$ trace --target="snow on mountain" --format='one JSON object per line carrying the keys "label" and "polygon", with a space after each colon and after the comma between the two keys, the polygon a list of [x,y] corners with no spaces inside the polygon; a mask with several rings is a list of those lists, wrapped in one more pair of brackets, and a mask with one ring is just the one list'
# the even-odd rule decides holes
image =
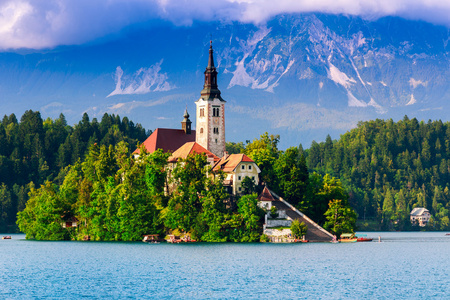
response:
{"label": "snow on mountain", "polygon": [[50,116],[57,117],[62,110],[69,120],[77,121],[85,110],[95,117],[100,117],[105,112],[125,115],[149,129],[160,127],[178,127],[179,120],[173,113],[180,110],[180,117],[187,104],[191,112],[202,87],[211,32],[213,37],[214,56],[218,72],[219,87],[230,108],[227,117],[227,140],[238,141],[254,138],[265,131],[279,133],[288,137],[287,146],[322,138],[328,133],[338,134],[356,125],[357,121],[381,117],[399,119],[408,113],[409,117],[450,119],[446,114],[450,101],[450,73],[449,28],[387,16],[378,20],[366,20],[353,16],[318,14],[279,15],[260,25],[233,23],[197,23],[190,27],[176,27],[165,24],[147,29],[131,29],[115,39],[90,45],[67,47],[32,53],[0,53],[0,109],[6,113],[13,111],[20,115],[26,108],[43,109]]}
{"label": "snow on mountain", "polygon": [[161,65],[163,61],[161,60],[160,62],[148,68],[141,68],[132,75],[131,76],[123,77],[124,73],[121,67],[119,65],[116,69],[115,78],[116,85],[115,90],[110,93],[107,97],[118,95],[145,94],[150,92],[163,91],[168,91],[174,89],[175,85],[168,83],[168,75],[165,73],[160,73],[161,69]]}

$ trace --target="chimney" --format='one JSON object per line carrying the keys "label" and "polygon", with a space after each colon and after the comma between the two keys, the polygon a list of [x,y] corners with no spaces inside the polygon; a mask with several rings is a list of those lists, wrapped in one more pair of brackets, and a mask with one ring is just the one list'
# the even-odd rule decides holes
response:
{"label": "chimney", "polygon": [[212,155],[207,155],[207,161],[211,166],[211,168],[214,164],[214,156]]}

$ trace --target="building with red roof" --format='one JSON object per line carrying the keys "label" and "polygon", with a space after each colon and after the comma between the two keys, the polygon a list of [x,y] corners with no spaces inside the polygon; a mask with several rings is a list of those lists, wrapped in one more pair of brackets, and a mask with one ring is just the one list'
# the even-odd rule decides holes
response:
{"label": "building with red roof", "polygon": [[186,159],[189,155],[196,154],[202,154],[202,153],[206,155],[209,163],[212,165],[221,159],[215,155],[196,142],[187,142],[182,146],[175,151],[169,158],[168,161],[171,163],[175,163],[180,159]]}
{"label": "building with red roof", "polygon": [[213,171],[217,172],[221,170],[226,174],[225,184],[228,188],[230,193],[234,195],[239,194],[243,191],[242,182],[246,176],[252,179],[254,184],[258,185],[259,181],[259,177],[260,169],[254,161],[244,154],[233,154],[229,155],[225,154],[213,167]]}

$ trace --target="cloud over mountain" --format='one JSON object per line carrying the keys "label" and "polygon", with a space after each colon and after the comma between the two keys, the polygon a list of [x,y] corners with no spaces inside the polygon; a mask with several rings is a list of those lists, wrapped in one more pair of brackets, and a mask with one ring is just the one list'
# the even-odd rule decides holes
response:
{"label": "cloud over mountain", "polygon": [[179,26],[189,26],[195,21],[207,21],[218,20],[227,22],[234,21],[259,24],[276,15],[285,13],[316,12],[357,15],[371,19],[387,16],[396,16],[450,26],[450,2],[439,0],[283,0],[217,0],[213,1],[205,0],[117,0],[101,1],[79,0],[75,1],[53,0],[3,0],[0,4],[0,49],[32,48],[37,49],[53,47],[60,45],[81,44],[107,35],[116,33],[128,26],[156,20],[167,20]]}

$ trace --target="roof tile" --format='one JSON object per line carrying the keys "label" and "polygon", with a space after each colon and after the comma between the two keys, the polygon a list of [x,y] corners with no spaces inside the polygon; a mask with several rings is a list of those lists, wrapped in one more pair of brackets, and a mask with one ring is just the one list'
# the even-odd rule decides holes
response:
{"label": "roof tile", "polygon": [[[196,134],[195,130],[191,130],[191,134],[187,134],[181,129],[177,129],[157,128],[143,143],[144,146],[149,153],[152,153],[158,149],[161,149],[165,152],[173,152],[179,148],[183,145],[188,142],[195,142],[196,138]],[[137,154],[141,153],[139,148],[132,153]]]}

